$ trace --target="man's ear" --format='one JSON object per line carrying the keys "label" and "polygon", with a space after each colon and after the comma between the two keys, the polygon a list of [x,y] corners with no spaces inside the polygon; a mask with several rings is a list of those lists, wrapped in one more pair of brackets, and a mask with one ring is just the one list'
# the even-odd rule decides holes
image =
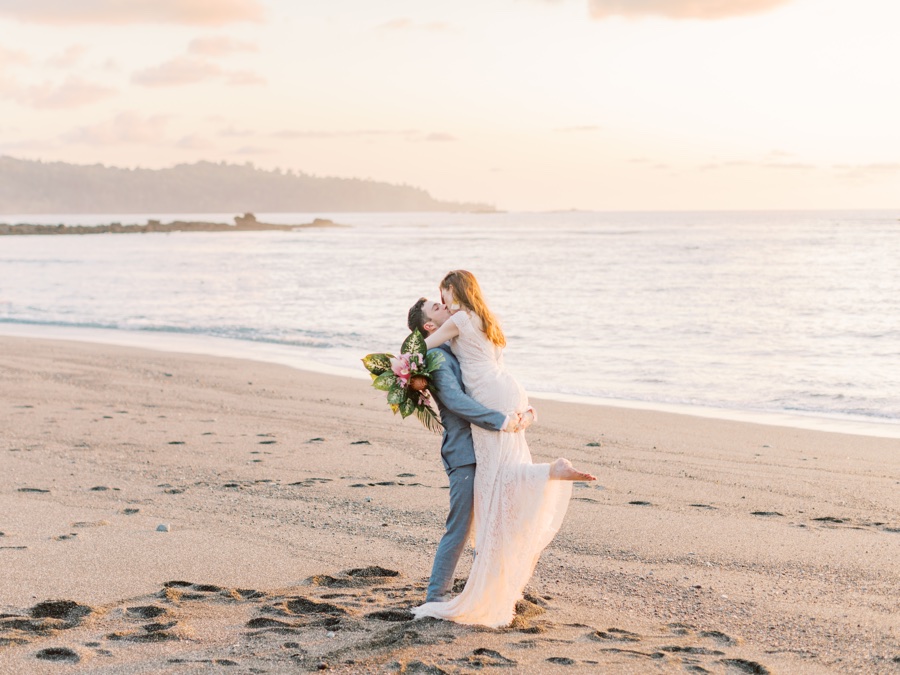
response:
{"label": "man's ear", "polygon": [[433,332],[437,327],[433,322],[429,321],[423,324],[423,327],[425,331],[429,334]]}

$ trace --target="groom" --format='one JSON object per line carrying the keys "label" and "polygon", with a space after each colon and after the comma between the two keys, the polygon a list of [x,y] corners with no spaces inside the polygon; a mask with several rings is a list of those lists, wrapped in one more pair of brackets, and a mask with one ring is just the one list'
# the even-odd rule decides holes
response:
{"label": "groom", "polygon": [[[473,518],[473,503],[476,462],[470,423],[491,431],[519,431],[528,427],[533,419],[528,415],[521,417],[514,413],[508,414],[484,407],[466,394],[461,379],[460,365],[447,344],[434,348],[442,351],[445,362],[431,375],[437,389],[433,393],[439,409],[443,428],[441,458],[449,479],[450,495],[450,509],[446,522],[446,529],[437,550],[427,591],[426,602],[447,601],[451,588],[455,569],[464,549]],[[451,315],[445,304],[422,297],[410,309],[408,315],[408,328],[412,331],[419,329],[426,336],[438,329]]]}

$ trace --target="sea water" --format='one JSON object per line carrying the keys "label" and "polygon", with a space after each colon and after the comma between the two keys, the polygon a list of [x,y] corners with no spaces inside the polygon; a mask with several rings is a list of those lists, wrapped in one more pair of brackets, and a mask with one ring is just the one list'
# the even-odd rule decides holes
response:
{"label": "sea water", "polygon": [[[565,397],[694,410],[799,415],[809,419],[863,421],[900,434],[900,212],[594,212],[459,214],[435,213],[257,214],[259,221],[296,225],[322,216],[349,227],[278,232],[116,234],[0,237],[0,333],[72,337],[259,358],[365,377],[359,359],[368,352],[397,351],[406,334],[406,311],[420,295],[438,299],[438,284],[448,270],[467,269],[475,273],[506,334],[505,362],[529,391]],[[0,216],[0,222],[89,224],[182,220],[230,221],[233,214],[144,214],[140,215]]]}

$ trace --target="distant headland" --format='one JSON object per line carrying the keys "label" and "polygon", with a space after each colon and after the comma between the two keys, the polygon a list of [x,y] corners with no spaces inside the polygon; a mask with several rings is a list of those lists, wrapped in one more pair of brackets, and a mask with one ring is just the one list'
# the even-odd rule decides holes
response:
{"label": "distant headland", "polygon": [[274,230],[287,231],[310,228],[348,227],[326,219],[316,218],[312,223],[296,225],[283,225],[258,222],[253,213],[247,213],[241,216],[234,216],[235,224],[194,221],[174,221],[170,223],[163,223],[158,220],[148,220],[146,224],[123,225],[117,222],[106,225],[90,226],[20,224],[14,225],[0,223],[0,235],[57,235],[115,233],[188,232],[238,232]]}
{"label": "distant headland", "polygon": [[24,160],[0,155],[0,214],[15,214],[240,213],[250,211],[258,213],[363,212],[494,212],[494,207],[488,204],[437,200],[421,188],[362,179],[313,176],[302,172],[258,169],[249,163],[241,165],[203,161],[160,169],[126,168]]}

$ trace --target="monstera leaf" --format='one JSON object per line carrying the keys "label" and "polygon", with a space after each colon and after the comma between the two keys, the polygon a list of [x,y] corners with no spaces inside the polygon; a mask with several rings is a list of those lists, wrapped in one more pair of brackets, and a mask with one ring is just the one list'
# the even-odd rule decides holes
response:
{"label": "monstera leaf", "polygon": [[425,343],[425,339],[420,330],[416,329],[405,339],[401,348],[401,353],[409,353],[411,354],[416,353],[425,356],[427,352],[427,348]]}
{"label": "monstera leaf", "polygon": [[388,391],[398,383],[398,377],[391,371],[387,371],[377,376],[371,385],[376,389],[383,391]]}
{"label": "monstera leaf", "polygon": [[387,371],[391,371],[391,365],[390,360],[394,356],[386,353],[372,353],[374,354],[369,354],[362,359],[362,362],[369,372],[377,376]]}
{"label": "monstera leaf", "polygon": [[426,354],[425,361],[425,372],[429,374],[436,370],[446,361],[442,350],[438,349],[433,349]]}

